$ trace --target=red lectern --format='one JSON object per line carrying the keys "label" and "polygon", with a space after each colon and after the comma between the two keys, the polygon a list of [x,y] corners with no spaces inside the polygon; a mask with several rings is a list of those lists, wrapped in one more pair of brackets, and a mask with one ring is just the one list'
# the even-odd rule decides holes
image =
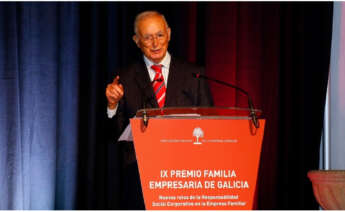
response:
{"label": "red lectern", "polygon": [[[265,121],[259,117],[259,129],[253,126],[248,109],[230,108],[166,108],[164,109],[148,109],[138,111],[136,116],[130,120],[145,204],[147,210],[205,210],[253,209],[253,201],[255,192]],[[143,121],[143,115],[148,116],[147,127]],[[254,111],[259,115],[259,111]]]}

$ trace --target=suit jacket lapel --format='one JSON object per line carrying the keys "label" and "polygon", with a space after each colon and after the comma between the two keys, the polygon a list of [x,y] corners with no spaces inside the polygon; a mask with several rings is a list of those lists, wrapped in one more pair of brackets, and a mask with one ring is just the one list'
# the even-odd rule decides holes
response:
{"label": "suit jacket lapel", "polygon": [[172,56],[170,64],[168,80],[168,84],[167,88],[166,93],[165,107],[176,106],[174,102],[174,100],[176,100],[179,89],[180,91],[181,84],[183,80],[183,76],[181,76],[181,71],[178,66],[178,64],[174,58]]}
{"label": "suit jacket lapel", "polygon": [[153,89],[151,83],[147,68],[144,62],[137,64],[137,67],[135,68],[136,72],[135,76],[135,81],[137,84],[139,89],[142,94],[143,107],[159,107],[157,101],[156,101]]}

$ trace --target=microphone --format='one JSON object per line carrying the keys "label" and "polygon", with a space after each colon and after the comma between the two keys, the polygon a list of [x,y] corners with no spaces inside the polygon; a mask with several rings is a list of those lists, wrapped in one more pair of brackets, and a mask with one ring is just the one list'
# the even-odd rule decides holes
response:
{"label": "microphone", "polygon": [[142,95],[144,97],[143,104],[143,112],[142,116],[143,122],[145,127],[149,126],[148,125],[149,118],[146,111],[146,107],[147,103],[151,102],[154,98],[153,97],[146,94],[145,91],[149,86],[151,86],[156,82],[161,82],[163,81],[162,77],[151,81],[149,85],[143,86],[145,87],[141,89]]}
{"label": "microphone", "polygon": [[250,115],[249,115],[252,119],[253,125],[254,123],[255,128],[259,128],[259,123],[256,116],[254,106],[251,98],[249,94],[245,90],[241,88],[226,82],[215,79],[199,73],[192,73],[193,77],[197,79],[204,79],[215,82],[219,84],[225,85],[225,86],[233,88],[239,91],[247,96],[248,100],[248,106],[250,111]]}

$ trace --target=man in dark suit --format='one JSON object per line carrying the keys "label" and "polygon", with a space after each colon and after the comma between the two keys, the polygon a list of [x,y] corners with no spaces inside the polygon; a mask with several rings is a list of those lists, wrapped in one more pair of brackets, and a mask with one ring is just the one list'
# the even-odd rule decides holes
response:
{"label": "man in dark suit", "polygon": [[[135,33],[133,40],[143,53],[143,61],[136,63],[121,71],[111,84],[106,87],[106,95],[108,102],[108,116],[112,121],[111,126],[116,127],[112,131],[115,135],[119,135],[129,123],[129,118],[133,117],[138,109],[145,108],[173,107],[182,106],[212,106],[212,98],[206,81],[203,81],[193,78],[192,73],[199,73],[203,74],[204,69],[173,57],[167,51],[170,39],[171,31],[163,15],[154,11],[147,11],[137,15],[134,25]],[[128,177],[133,177],[133,180],[127,184],[134,191],[126,198],[128,205],[124,209],[144,209],[143,201],[141,195],[141,191],[134,151],[129,150],[126,157],[127,170],[131,170]]]}

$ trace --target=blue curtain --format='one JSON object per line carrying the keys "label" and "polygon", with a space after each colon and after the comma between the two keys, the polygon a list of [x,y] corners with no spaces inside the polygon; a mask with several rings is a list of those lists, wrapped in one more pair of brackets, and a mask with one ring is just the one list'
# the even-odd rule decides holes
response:
{"label": "blue curtain", "polygon": [[73,209],[75,204],[77,155],[78,85],[78,42],[79,32],[78,7],[73,3],[0,3],[0,160],[0,209]]}

